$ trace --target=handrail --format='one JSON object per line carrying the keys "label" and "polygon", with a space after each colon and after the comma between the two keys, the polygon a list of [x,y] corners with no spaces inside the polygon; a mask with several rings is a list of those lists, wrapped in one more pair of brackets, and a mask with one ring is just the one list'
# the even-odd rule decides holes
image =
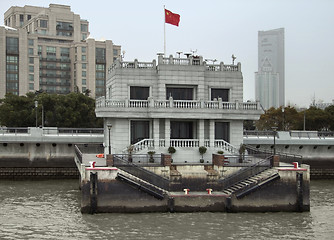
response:
{"label": "handrail", "polygon": [[[283,159],[285,159],[285,161],[293,162],[298,161],[300,165],[301,163],[302,165],[302,160],[303,156],[302,155],[280,152],[276,150],[276,156],[277,154],[280,158],[280,162]],[[262,154],[267,157],[272,155],[273,153],[273,151],[271,151],[263,149],[259,149],[252,146],[248,145],[245,144],[246,150],[247,150],[249,154]]]}
{"label": "handrail", "polygon": [[118,155],[114,154],[113,157],[114,162],[114,166],[128,173],[149,183],[167,191],[169,190],[169,179],[165,178],[147,170],[141,167],[134,163],[128,161],[128,159],[123,158],[122,155]]}
{"label": "handrail", "polygon": [[268,169],[271,168],[270,163],[270,158],[272,157],[269,157],[265,159],[260,161],[253,165],[242,169],[228,177],[219,181],[223,188],[223,190],[228,188],[237,183],[247,179],[258,174],[263,171]]}

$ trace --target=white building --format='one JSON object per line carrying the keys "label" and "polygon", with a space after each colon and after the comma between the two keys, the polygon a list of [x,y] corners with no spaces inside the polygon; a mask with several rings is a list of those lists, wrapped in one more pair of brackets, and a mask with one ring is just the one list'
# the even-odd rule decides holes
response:
{"label": "white building", "polygon": [[285,106],[285,73],[284,38],[284,28],[277,29],[266,31],[258,31],[258,72],[255,73],[255,78],[256,100],[260,101],[261,105],[266,109],[273,107],[277,108],[281,106]]}
{"label": "white building", "polygon": [[203,146],[207,147],[207,152],[204,156],[205,161],[210,161],[212,153],[222,150],[226,153],[237,153],[240,145],[243,141],[243,120],[257,120],[262,112],[258,102],[243,102],[243,80],[240,62],[236,65],[225,65],[221,63],[217,65],[208,65],[201,57],[189,56],[185,58],[165,58],[159,54],[158,65],[155,60],[147,63],[139,62],[121,62],[117,61],[109,68],[106,89],[107,95],[96,100],[96,116],[105,118],[105,148],[107,154],[109,145],[108,125],[112,125],[110,132],[112,153],[125,153],[128,146],[133,145],[136,153],[146,153],[153,150],[158,154],[167,152],[168,146],[176,147],[176,152],[173,156],[174,162],[198,162],[200,158],[198,147]]}

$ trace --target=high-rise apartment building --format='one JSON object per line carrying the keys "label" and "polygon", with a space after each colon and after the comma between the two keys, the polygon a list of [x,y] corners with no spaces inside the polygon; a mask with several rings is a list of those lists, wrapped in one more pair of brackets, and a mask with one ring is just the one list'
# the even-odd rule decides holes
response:
{"label": "high-rise apartment building", "polygon": [[284,45],[284,28],[277,29],[266,31],[258,31],[258,72],[255,73],[255,92],[256,100],[259,100],[264,109],[268,109],[272,107],[278,108],[277,107],[285,105],[285,68]]}
{"label": "high-rise apartment building", "polygon": [[113,44],[112,40],[97,41],[89,37],[89,22],[71,11],[70,6],[54,4],[50,4],[48,8],[31,6],[17,7],[15,6],[8,9],[4,15],[4,26],[0,26],[0,98],[3,98],[6,93],[12,93],[18,95],[24,95],[28,92],[34,92],[38,90],[42,90],[48,93],[54,93],[65,94],[74,91],[89,93],[93,97],[105,96],[105,89],[106,75],[108,66],[112,65],[113,61],[120,56],[121,47]]}

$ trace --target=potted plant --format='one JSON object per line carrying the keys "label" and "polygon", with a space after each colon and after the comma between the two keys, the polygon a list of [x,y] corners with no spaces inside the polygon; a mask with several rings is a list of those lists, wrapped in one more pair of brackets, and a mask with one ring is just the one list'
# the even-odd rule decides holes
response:
{"label": "potted plant", "polygon": [[239,153],[239,163],[242,163],[243,162],[246,149],[245,145],[244,144],[240,144]]}
{"label": "potted plant", "polygon": [[[172,154],[171,155],[175,153],[176,151],[176,149],[172,146],[171,145],[168,149],[168,153]],[[173,162],[173,159],[171,159],[171,162]]]}
{"label": "potted plant", "polygon": [[217,150],[217,154],[223,155],[224,153],[224,151],[223,150],[219,150],[218,152]]}
{"label": "potted plant", "polygon": [[206,153],[207,149],[205,146],[201,146],[200,148],[199,146],[199,153],[201,154],[202,158],[201,157],[200,161],[202,164],[204,162],[203,155]]}
{"label": "potted plant", "polygon": [[128,153],[128,161],[131,162],[132,162],[132,152],[134,151],[134,147],[135,146],[131,145],[130,146],[129,145],[127,149]]}
{"label": "potted plant", "polygon": [[155,162],[154,161],[153,155],[155,154],[155,151],[149,151],[148,154],[150,155],[149,162],[151,163]]}

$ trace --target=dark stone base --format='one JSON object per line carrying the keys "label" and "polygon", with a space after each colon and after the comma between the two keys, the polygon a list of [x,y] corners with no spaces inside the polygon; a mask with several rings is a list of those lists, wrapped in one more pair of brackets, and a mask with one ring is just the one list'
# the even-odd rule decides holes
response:
{"label": "dark stone base", "polygon": [[78,179],[79,177],[79,173],[77,168],[76,167],[72,168],[64,168],[46,167],[42,168],[28,167],[6,167],[8,168],[1,167],[0,170],[0,179],[13,180],[37,180],[60,179]]}

